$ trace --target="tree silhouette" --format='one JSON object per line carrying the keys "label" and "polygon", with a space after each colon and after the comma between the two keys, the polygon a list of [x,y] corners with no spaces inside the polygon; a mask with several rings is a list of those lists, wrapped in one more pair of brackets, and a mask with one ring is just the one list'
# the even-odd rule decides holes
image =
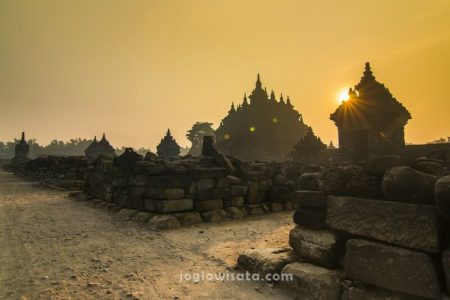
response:
{"label": "tree silhouette", "polygon": [[188,132],[187,131],[186,137],[192,144],[192,146],[189,152],[190,155],[197,156],[201,155],[202,145],[204,136],[214,136],[214,131],[212,127],[210,127],[214,124],[207,122],[196,122]]}

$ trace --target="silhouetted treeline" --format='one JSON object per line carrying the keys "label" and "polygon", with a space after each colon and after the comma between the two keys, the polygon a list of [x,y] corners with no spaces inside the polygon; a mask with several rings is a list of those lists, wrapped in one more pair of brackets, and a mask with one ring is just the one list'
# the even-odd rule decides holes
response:
{"label": "silhouetted treeline", "polygon": [[[48,145],[44,146],[38,144],[34,138],[27,141],[30,146],[30,158],[34,159],[39,155],[47,155],[70,156],[84,156],[84,150],[92,143],[92,139],[85,139],[77,138],[75,139],[71,139],[67,142],[56,140],[51,141]],[[14,157],[14,151],[15,145],[19,142],[18,138],[13,141],[5,142],[0,141],[0,159],[9,159]],[[150,152],[150,149],[142,147],[135,150],[143,156],[148,152]],[[115,148],[116,154],[119,155],[124,152],[126,147],[119,148]],[[181,148],[183,156],[189,152],[189,147]]]}
{"label": "silhouetted treeline", "polygon": [[[84,151],[87,147],[93,140],[88,139],[84,139],[79,138],[75,139],[71,139],[67,142],[55,140],[51,141],[48,145],[44,146],[38,144],[35,139],[31,139],[27,141],[30,146],[30,158],[34,158],[39,155],[54,155],[73,156],[77,156],[84,155]],[[14,155],[14,149],[19,140],[15,139],[14,141],[6,142],[0,142],[0,158],[12,158]]]}

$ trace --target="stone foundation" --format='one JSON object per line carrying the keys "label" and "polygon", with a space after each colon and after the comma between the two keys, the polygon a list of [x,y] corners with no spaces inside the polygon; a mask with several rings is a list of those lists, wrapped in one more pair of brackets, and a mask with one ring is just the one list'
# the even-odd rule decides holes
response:
{"label": "stone foundation", "polygon": [[[296,262],[285,264],[281,273],[293,274],[294,280],[281,284],[295,291],[297,298],[303,299],[447,299],[450,291],[450,225],[448,221],[450,202],[450,187],[448,177],[450,161],[429,160],[422,158],[415,160],[391,157],[381,157],[361,164],[326,168],[317,175],[303,175],[300,186],[308,186],[314,190],[298,190],[290,194],[295,210],[293,217],[295,225],[289,236],[289,243],[296,257]],[[238,260],[239,269],[251,271],[252,267]],[[320,189],[316,189],[314,183],[308,182],[318,177]]]}

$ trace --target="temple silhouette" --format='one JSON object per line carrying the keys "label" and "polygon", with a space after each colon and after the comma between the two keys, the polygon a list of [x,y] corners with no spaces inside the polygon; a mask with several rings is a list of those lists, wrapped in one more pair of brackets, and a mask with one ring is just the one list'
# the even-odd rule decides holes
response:
{"label": "temple silhouette", "polygon": [[171,134],[170,129],[168,129],[166,134],[157,147],[157,155],[162,158],[173,157],[179,156],[180,152],[180,147],[177,143],[176,141]]}
{"label": "temple silhouette", "polygon": [[13,161],[16,162],[25,162],[29,160],[29,157],[30,147],[25,138],[25,132],[22,132],[21,139],[15,146],[15,149]]}
{"label": "temple silhouette", "polygon": [[92,158],[96,158],[100,156],[104,156],[113,158],[117,155],[116,154],[114,149],[106,138],[105,134],[103,134],[102,138],[99,142],[95,136],[93,141],[85,150],[85,156],[88,157]]}
{"label": "temple silhouette", "polygon": [[404,151],[405,142],[404,137],[404,128],[411,116],[407,109],[396,99],[384,85],[376,80],[373,74],[369,63],[366,63],[364,72],[360,81],[354,88],[349,90],[349,99],[345,101],[330,115],[330,119],[334,121],[338,129],[339,148],[341,152],[349,157],[356,158],[365,158],[388,154],[397,154]]}
{"label": "temple silhouette", "polygon": [[258,74],[255,88],[250,95],[248,100],[245,94],[243,102],[236,107],[232,104],[227,116],[221,122],[219,128],[215,131],[217,149],[225,154],[245,160],[260,160],[264,161],[279,160],[283,160],[299,141],[308,132],[308,127],[303,122],[302,115],[293,107],[288,96],[286,102],[281,94],[279,101],[277,100],[273,91],[268,95],[265,88],[263,89],[259,74]]}

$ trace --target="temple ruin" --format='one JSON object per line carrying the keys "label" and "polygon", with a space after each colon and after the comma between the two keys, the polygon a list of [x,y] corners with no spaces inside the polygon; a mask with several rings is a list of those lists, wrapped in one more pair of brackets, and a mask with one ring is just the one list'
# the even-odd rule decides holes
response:
{"label": "temple ruin", "polygon": [[103,134],[102,139],[98,142],[95,136],[94,139],[92,143],[85,149],[85,156],[91,158],[96,158],[100,156],[104,156],[112,158],[116,156],[115,150],[114,149],[106,138],[105,134]]}
{"label": "temple ruin", "polygon": [[338,128],[339,147],[342,153],[354,158],[365,158],[388,154],[396,154],[401,153],[404,149],[405,144],[404,135],[404,128],[411,116],[407,109],[396,99],[384,85],[376,80],[373,74],[369,63],[366,63],[364,72],[360,81],[354,88],[349,90],[349,99],[343,102],[330,117],[335,123]]}
{"label": "temple ruin", "polygon": [[15,145],[15,154],[13,160],[15,162],[24,162],[29,160],[29,157],[30,147],[26,141],[25,138],[25,134],[26,133],[22,132],[21,139],[18,144]]}
{"label": "temple ruin", "polygon": [[286,155],[293,150],[294,146],[306,133],[308,128],[303,122],[302,115],[293,107],[288,96],[286,102],[281,94],[279,101],[272,90],[270,97],[269,97],[265,88],[263,89],[259,74],[258,75],[255,87],[248,99],[244,94],[243,103],[235,107],[233,102],[227,116],[223,119],[219,127],[216,131],[216,143],[218,150],[226,154],[240,159],[249,160],[277,161],[285,159]]}
{"label": "temple ruin", "polygon": [[180,147],[177,143],[176,141],[171,134],[170,129],[168,129],[166,134],[165,136],[157,147],[157,153],[158,157],[164,158],[167,157],[174,157],[179,156],[180,152]]}

